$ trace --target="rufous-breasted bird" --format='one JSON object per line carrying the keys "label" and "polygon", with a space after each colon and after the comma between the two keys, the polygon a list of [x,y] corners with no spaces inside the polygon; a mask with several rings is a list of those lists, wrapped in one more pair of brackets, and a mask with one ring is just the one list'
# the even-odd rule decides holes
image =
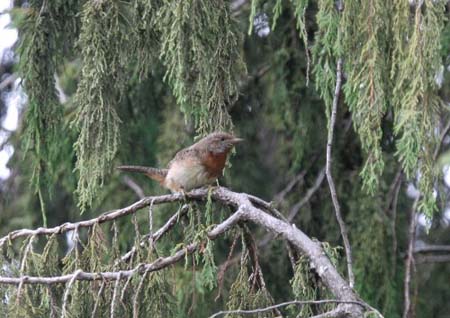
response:
{"label": "rufous-breasted bird", "polygon": [[169,163],[167,169],[162,169],[140,166],[121,166],[117,167],[119,170],[143,173],[152,179],[157,181],[164,187],[174,192],[184,192],[207,185],[212,184],[217,178],[221,176],[226,162],[227,156],[232,147],[243,140],[228,133],[220,132],[216,132],[208,135],[194,144],[187,148],[180,150]]}

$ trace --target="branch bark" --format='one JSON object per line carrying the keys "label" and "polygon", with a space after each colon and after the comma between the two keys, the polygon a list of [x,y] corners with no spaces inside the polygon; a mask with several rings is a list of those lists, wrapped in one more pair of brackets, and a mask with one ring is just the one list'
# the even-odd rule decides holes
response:
{"label": "branch bark", "polygon": [[[208,318],[214,318],[219,317],[223,315],[238,314],[244,314],[246,315],[266,312],[275,309],[292,305],[296,305],[301,306],[309,304],[315,305],[330,304],[351,304],[358,305],[365,309],[372,309],[371,307],[367,307],[367,304],[359,301],[345,301],[330,299],[324,299],[326,300],[308,301],[290,301],[262,308],[255,309],[251,310],[233,310],[221,311],[214,314]],[[324,316],[320,315],[315,317],[339,317],[335,315],[333,316]],[[339,309],[339,313],[345,313],[344,309]],[[333,310],[328,313],[337,312],[337,310]]]}

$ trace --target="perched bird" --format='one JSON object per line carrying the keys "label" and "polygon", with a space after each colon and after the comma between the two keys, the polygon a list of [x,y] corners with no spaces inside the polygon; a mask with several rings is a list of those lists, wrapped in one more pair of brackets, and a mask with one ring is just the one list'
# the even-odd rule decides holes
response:
{"label": "perched bird", "polygon": [[226,162],[227,156],[232,147],[243,140],[228,133],[220,132],[216,132],[210,134],[189,147],[179,151],[169,163],[167,169],[162,169],[140,166],[120,166],[116,168],[123,171],[138,172],[143,173],[152,179],[157,181],[164,187],[174,192],[182,192],[187,191],[213,183],[217,178],[221,176]]}

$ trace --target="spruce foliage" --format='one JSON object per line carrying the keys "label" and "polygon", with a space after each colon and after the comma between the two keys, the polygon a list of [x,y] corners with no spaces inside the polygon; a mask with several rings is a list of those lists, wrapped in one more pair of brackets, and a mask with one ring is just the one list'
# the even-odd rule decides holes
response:
{"label": "spruce foliage", "polygon": [[[15,23],[20,31],[19,70],[28,101],[21,120],[21,129],[9,139],[15,150],[10,166],[18,177],[0,189],[2,235],[14,228],[58,224],[79,218],[79,211],[93,217],[92,207],[102,211],[129,204],[137,198],[129,182],[139,185],[145,195],[163,190],[139,175],[128,178],[112,172],[115,165],[123,163],[164,166],[179,149],[213,130],[234,131],[247,142],[231,158],[232,165],[221,184],[269,199],[303,231],[323,242],[324,250],[343,273],[346,264],[326,182],[318,180],[325,164],[325,148],[335,90],[337,61],[342,58],[344,68],[333,150],[333,173],[354,252],[355,290],[387,317],[400,317],[402,309],[403,257],[407,248],[409,200],[404,190],[406,183],[420,191],[418,213],[424,213],[433,226],[424,240],[449,237],[437,231],[450,192],[439,177],[437,159],[443,123],[448,117],[449,82],[448,61],[449,48],[448,5],[445,0],[402,1],[254,0],[244,3],[209,0],[32,0],[27,7],[14,9]],[[272,239],[258,247],[265,233],[241,223],[231,234],[212,242],[205,234],[231,211],[208,200],[204,203],[189,203],[186,214],[180,215],[172,231],[154,245],[146,241],[150,222],[158,229],[174,211],[184,210],[177,204],[154,208],[151,222],[144,212],[109,223],[74,231],[64,238],[58,234],[44,239],[33,237],[8,243],[0,255],[0,276],[57,276],[81,270],[88,272],[127,270],[182,250],[194,242],[201,247],[179,264],[159,272],[139,273],[125,280],[68,283],[64,285],[0,286],[0,316],[25,317],[88,317],[95,311],[98,317],[205,317],[221,309],[253,309],[292,299],[307,300],[330,298],[304,255],[290,255],[280,240]],[[448,286],[437,280],[428,291],[418,291],[417,316],[436,316],[449,306],[437,301],[428,306],[419,306],[436,291],[448,296]],[[289,317],[319,314],[335,306],[294,306],[279,310]],[[62,105],[55,86],[56,77],[70,100]],[[398,170],[404,173],[396,199],[392,183]],[[49,215],[48,221],[33,214],[39,206]],[[136,252],[126,262],[117,260],[133,247]],[[277,317],[281,312],[272,311],[258,316]],[[444,68],[443,85],[436,77]],[[30,179],[35,193],[26,191]],[[421,286],[420,270],[414,284]],[[254,31],[267,27],[265,36]]]}

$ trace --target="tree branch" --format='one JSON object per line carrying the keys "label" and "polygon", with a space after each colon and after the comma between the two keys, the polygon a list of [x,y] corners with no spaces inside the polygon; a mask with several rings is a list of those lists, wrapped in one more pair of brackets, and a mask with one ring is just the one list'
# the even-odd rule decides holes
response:
{"label": "tree branch", "polygon": [[420,195],[415,200],[410,213],[410,223],[408,241],[408,254],[407,258],[405,262],[405,267],[404,290],[404,307],[403,318],[408,318],[410,310],[411,303],[410,302],[410,289],[411,271],[411,267],[414,261],[414,248],[416,228],[416,216],[415,214]]}
{"label": "tree branch", "polygon": [[[350,303],[361,301],[346,281],[338,272],[324,252],[320,244],[312,240],[294,225],[268,214],[254,205],[251,201],[266,202],[244,193],[236,193],[222,187],[218,187],[212,191],[210,195],[212,199],[226,205],[234,207],[238,210],[224,221],[212,229],[208,234],[209,238],[214,238],[229,229],[239,221],[250,221],[282,237],[302,253],[309,258],[310,264],[325,285],[337,300],[349,303],[349,317],[361,317],[363,313],[362,306]],[[159,204],[179,201],[183,202],[187,199],[198,200],[205,200],[208,196],[208,189],[198,189],[183,195],[178,193],[166,195],[147,197],[127,207],[109,212],[90,220],[73,223],[68,223],[52,228],[40,228],[36,230],[29,230],[25,229],[12,232],[0,240],[0,247],[8,240],[31,236],[56,234],[83,227],[90,227],[96,224],[114,220],[133,213],[142,208],[151,204]],[[53,284],[70,282],[76,274],[76,280],[110,280],[125,279],[137,273],[141,275],[147,272],[160,270],[177,262],[195,251],[198,247],[198,243],[192,243],[184,249],[177,251],[174,255],[159,259],[152,263],[138,265],[132,269],[113,272],[91,273],[81,271],[71,274],[54,277],[32,277],[28,276],[16,277],[0,277],[0,283],[17,285],[21,284]]]}
{"label": "tree branch", "polygon": [[418,253],[440,252],[450,252],[450,245],[428,245],[428,244],[423,246],[417,247],[414,248],[413,252],[417,254]]}
{"label": "tree branch", "polygon": [[312,187],[308,189],[306,193],[303,198],[290,209],[290,212],[287,218],[290,222],[293,220],[300,210],[311,198],[317,191],[320,187],[325,177],[325,168],[323,168],[318,175]]}
{"label": "tree branch", "polygon": [[174,264],[196,250],[198,246],[196,243],[192,243],[183,249],[168,257],[160,258],[153,262],[148,264],[142,263],[129,270],[123,270],[115,272],[86,272],[79,270],[71,274],[50,277],[36,276],[8,277],[0,277],[0,284],[6,284],[19,285],[23,279],[24,284],[37,284],[50,285],[71,282],[72,280],[89,281],[101,280],[110,281],[127,278],[137,273],[150,272],[160,270]]}
{"label": "tree branch", "polygon": [[[290,301],[281,303],[267,307],[250,310],[233,310],[221,311],[214,314],[208,318],[213,318],[218,317],[223,315],[236,314],[242,314],[246,315],[250,314],[261,313],[273,310],[278,308],[285,307],[291,305],[296,305],[301,306],[310,304],[314,305],[331,304],[335,303],[336,304],[351,304],[358,305],[365,309],[372,310],[374,309],[365,303],[360,301],[344,301],[332,299],[326,299],[324,300]],[[338,317],[336,316],[324,316],[321,315],[313,317]],[[340,308],[339,313],[344,313],[346,312]]]}
{"label": "tree branch", "polygon": [[123,176],[122,179],[123,184],[124,184],[128,187],[136,194],[139,199],[143,199],[145,196],[144,192],[142,189],[131,177],[127,176]]}
{"label": "tree branch", "polygon": [[433,254],[429,255],[422,255],[418,256],[416,263],[418,264],[431,263],[443,263],[450,262],[450,255],[446,254],[442,255],[438,255]]}
{"label": "tree branch", "polygon": [[[141,242],[139,246],[144,247],[146,243],[151,242],[155,243],[163,236],[174,227],[180,217],[187,213],[189,206],[184,204],[176,213],[171,216],[163,226],[154,233],[152,235],[148,234],[143,237]],[[133,245],[132,249],[122,256],[120,260],[122,262],[126,262],[132,257],[133,257],[136,252],[136,247]],[[116,266],[118,263],[116,261]]]}
{"label": "tree branch", "polygon": [[340,205],[338,200],[335,186],[331,171],[332,162],[332,158],[331,154],[332,148],[334,129],[335,125],[340,92],[342,80],[342,67],[343,63],[342,58],[339,58],[337,64],[336,84],[334,97],[333,100],[331,114],[328,132],[326,155],[326,174],[337,219],[339,224],[342,237],[346,254],[348,276],[350,287],[353,288],[355,280],[352,267],[352,255],[350,243],[348,237],[346,226],[342,216]]}
{"label": "tree branch", "polygon": [[[51,228],[46,228],[42,227],[35,229],[23,229],[14,231],[5,236],[0,239],[0,248],[4,245],[6,241],[12,240],[23,237],[28,237],[34,235],[38,236],[45,235],[60,234],[80,228],[87,227],[92,227],[96,224],[99,224],[117,219],[134,213],[140,209],[150,205],[152,201],[154,205],[165,203],[183,201],[185,197],[180,193],[146,197],[127,207],[107,212],[98,217],[83,221],[72,223],[67,223]],[[200,189],[193,191],[186,195],[187,198],[196,199],[204,199],[207,193],[207,189]]]}

